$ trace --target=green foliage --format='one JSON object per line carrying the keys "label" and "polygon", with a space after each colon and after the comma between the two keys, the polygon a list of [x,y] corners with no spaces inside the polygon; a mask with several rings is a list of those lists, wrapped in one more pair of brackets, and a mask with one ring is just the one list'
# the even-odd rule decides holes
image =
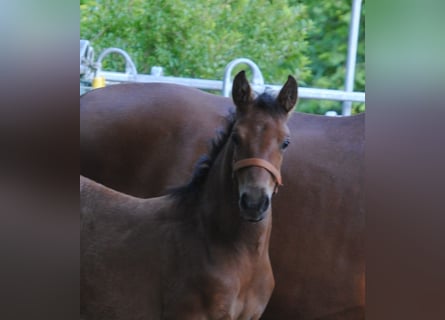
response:
{"label": "green foliage", "polygon": [[[286,0],[271,1],[265,0],[250,1],[244,0],[221,1],[217,0],[194,1],[166,0],[143,1],[139,0],[123,0],[119,1],[107,0],[90,1],[85,0],[81,8],[81,38],[89,39],[97,52],[108,47],[118,47],[127,51],[135,62],[139,73],[148,73],[153,65],[163,66],[165,75],[214,79],[222,79],[225,66],[233,59],[243,57],[249,58],[259,65],[267,83],[282,83],[289,73],[305,78],[310,75],[309,61],[307,57],[308,45],[305,39],[312,23],[307,18],[306,6],[299,4],[289,6]],[[103,66],[112,69],[119,67],[122,71],[123,65],[112,61]]]}
{"label": "green foliage", "polygon": [[[243,57],[252,59],[260,68],[264,76],[266,83],[281,84],[288,74],[297,75],[300,85],[334,89],[344,88],[345,68],[351,0],[331,0],[322,2],[313,0],[226,0],[188,0],[81,0],[81,38],[90,40],[97,54],[107,47],[117,47],[127,51],[135,63],[139,73],[149,73],[152,66],[163,66],[165,75],[210,79],[222,79],[225,66],[233,59]],[[328,110],[341,111],[341,104],[337,102],[314,100],[300,100],[299,111],[315,113],[324,113]],[[356,90],[364,90],[365,84],[364,61],[364,9],[363,7],[355,87]],[[124,70],[124,64],[121,58],[117,59],[107,58],[103,64],[104,69],[113,70]],[[364,111],[364,104],[353,104],[354,112]]]}
{"label": "green foliage", "polygon": [[[303,2],[307,5],[310,19],[313,21],[314,27],[310,29],[308,35],[310,68],[312,72],[310,77],[305,78],[305,85],[312,87],[331,89],[344,89],[346,58],[347,60],[347,52],[352,0],[332,0],[328,1],[308,0],[288,1],[294,4]],[[360,20],[359,39],[356,66],[354,89],[356,91],[365,91],[365,0],[363,0]],[[299,105],[299,109],[304,112],[324,114],[327,110],[334,110],[341,114],[341,102],[314,100],[302,100]],[[353,113],[363,112],[366,109],[364,103],[353,103]]]}

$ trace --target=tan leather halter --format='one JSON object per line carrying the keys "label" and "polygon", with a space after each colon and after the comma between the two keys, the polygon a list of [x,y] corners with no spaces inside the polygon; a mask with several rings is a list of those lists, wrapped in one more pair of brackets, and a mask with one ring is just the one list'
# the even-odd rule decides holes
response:
{"label": "tan leather halter", "polygon": [[275,181],[276,185],[275,186],[274,193],[275,195],[278,191],[278,187],[283,185],[282,184],[281,174],[280,172],[276,167],[269,162],[265,160],[258,158],[247,158],[235,162],[233,165],[233,171],[234,173],[240,169],[253,166],[260,167],[266,169],[273,177]]}

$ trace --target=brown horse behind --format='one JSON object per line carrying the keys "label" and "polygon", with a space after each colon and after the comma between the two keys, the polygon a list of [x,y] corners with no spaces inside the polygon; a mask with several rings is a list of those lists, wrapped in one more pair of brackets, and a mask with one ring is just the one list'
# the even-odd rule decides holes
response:
{"label": "brown horse behind", "polygon": [[288,115],[297,101],[297,87],[295,79],[290,77],[276,99],[264,94],[253,100],[250,87],[243,71],[236,76],[233,87],[233,98],[236,105],[236,114],[226,134],[219,143],[214,145],[211,155],[200,162],[192,180],[188,185],[177,189],[167,196],[143,200],[120,193],[83,177],[80,181],[82,218],[81,225],[81,314],[88,319],[259,319],[272,293],[274,282],[269,256],[269,241],[272,224],[271,199],[281,182],[280,170],[284,150],[289,144],[289,130],[286,125]]}
{"label": "brown horse behind", "polygon": [[[177,186],[183,184],[190,178],[193,166],[199,157],[207,152],[208,142],[215,134],[215,129],[222,127],[229,110],[234,107],[231,99],[205,93],[199,90],[177,85],[167,85],[154,83],[149,85],[148,91],[145,84],[116,85],[93,91],[81,97],[80,116],[80,158],[81,174],[112,188],[138,197],[154,197],[165,193],[165,186]],[[153,104],[153,108],[146,108],[147,103]],[[175,172],[169,172],[169,168],[175,168]]]}
{"label": "brown horse behind", "polygon": [[[262,319],[364,319],[364,278],[365,270],[364,247],[363,169],[364,131],[364,114],[350,117],[327,117],[294,112],[288,122],[293,139],[282,165],[285,186],[274,199],[274,222],[270,243],[270,256],[276,284],[273,294]],[[206,143],[214,136],[214,131],[223,125],[223,117],[233,106],[232,100],[187,87],[165,84],[126,84],[112,86],[93,91],[81,97],[81,173],[123,192],[142,197],[150,197],[162,194],[167,188],[179,185],[187,181],[192,171],[193,164],[205,150]]]}

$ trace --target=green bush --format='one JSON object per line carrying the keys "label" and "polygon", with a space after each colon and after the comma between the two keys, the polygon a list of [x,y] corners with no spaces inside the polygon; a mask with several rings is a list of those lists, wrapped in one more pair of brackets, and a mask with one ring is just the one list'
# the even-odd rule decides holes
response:
{"label": "green bush", "polygon": [[[281,84],[288,74],[293,74],[303,78],[310,75],[308,52],[307,34],[312,25],[308,17],[306,8],[302,3],[290,6],[286,0],[276,1],[261,0],[253,1],[244,0],[227,1],[213,0],[197,1],[163,0],[148,1],[136,0],[124,0],[118,1],[108,0],[86,1],[81,2],[81,37],[90,40],[97,53],[108,47],[118,47],[128,52],[135,62],[139,73],[149,73],[151,67],[155,65],[162,66],[166,75],[212,79],[222,79],[225,66],[233,59],[243,57],[249,58],[259,65],[267,83]],[[117,67],[123,70],[123,64],[105,60],[104,68],[113,69]]]}
{"label": "green bush", "polygon": [[[81,38],[90,40],[97,54],[107,47],[117,47],[127,51],[135,63],[139,73],[149,73],[152,66],[163,66],[165,75],[210,79],[222,79],[225,67],[231,60],[242,57],[250,58],[259,66],[267,84],[282,84],[289,73],[298,77],[300,85],[334,89],[343,89],[351,0],[334,0],[321,2],[313,0],[256,0],[231,0],[227,1],[211,0],[184,1],[180,0],[81,0]],[[300,111],[315,113],[324,113],[328,110],[341,111],[341,103],[321,100],[301,100],[299,106]],[[356,90],[364,90],[365,83],[364,68],[364,9],[363,9],[355,86]],[[103,64],[104,69],[113,70],[124,70],[123,60],[106,58]],[[354,112],[364,111],[364,104],[354,104]]]}
{"label": "green bush", "polygon": [[[305,0],[289,1],[293,4],[304,3],[308,6],[309,17],[313,22],[314,27],[309,30],[307,39],[309,44],[308,57],[311,62],[309,66],[311,70],[311,75],[305,79],[305,85],[312,87],[331,89],[344,89],[345,75],[345,70],[347,55],[349,28],[352,0],[331,0],[327,1]],[[365,0],[363,0],[362,4],[355,78],[354,91],[365,91]],[[329,110],[336,110],[340,115],[342,102],[329,101],[325,100],[302,100],[299,105],[300,110],[306,112],[323,114]],[[366,109],[364,103],[353,103],[353,113],[363,112]]]}

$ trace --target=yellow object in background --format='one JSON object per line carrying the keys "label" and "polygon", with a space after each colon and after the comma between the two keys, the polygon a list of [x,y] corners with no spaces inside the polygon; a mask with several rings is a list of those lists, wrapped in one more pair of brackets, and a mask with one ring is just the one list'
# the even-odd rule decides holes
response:
{"label": "yellow object in background", "polygon": [[99,88],[105,87],[106,86],[105,79],[103,76],[97,76],[99,77],[95,77],[92,82],[92,86],[94,89]]}

